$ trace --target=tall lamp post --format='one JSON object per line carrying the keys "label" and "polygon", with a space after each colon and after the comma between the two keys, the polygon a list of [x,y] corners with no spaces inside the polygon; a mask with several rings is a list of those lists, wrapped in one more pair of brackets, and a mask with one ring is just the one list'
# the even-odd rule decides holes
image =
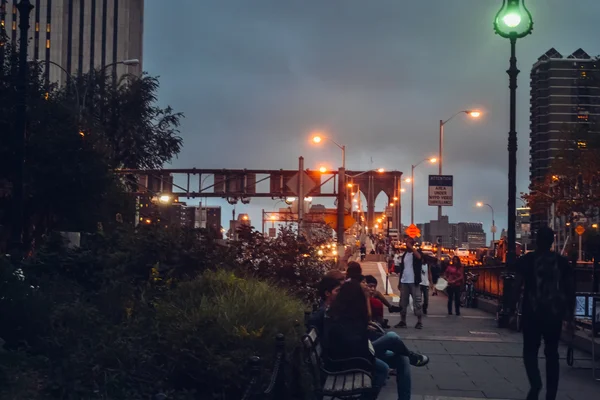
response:
{"label": "tall lamp post", "polygon": [[[463,113],[473,118],[478,118],[481,116],[481,112],[476,110],[463,110],[456,113],[446,120],[439,120],[439,150],[438,157],[439,175],[443,175],[443,164],[444,160],[443,155],[443,151],[444,129],[445,125],[458,115]],[[438,206],[438,213],[437,217],[438,225],[440,224],[442,216],[442,206]],[[441,245],[438,245],[437,252],[437,257],[439,261],[441,258]]]}
{"label": "tall lamp post", "polygon": [[20,37],[19,38],[19,63],[16,92],[17,96],[16,103],[16,115],[14,139],[13,143],[14,153],[14,167],[12,183],[12,210],[11,245],[10,251],[16,263],[21,259],[23,250],[24,214],[24,181],[26,133],[27,127],[27,102],[28,68],[27,58],[28,48],[28,33],[30,26],[29,22],[30,14],[34,7],[29,0],[21,0],[18,4]]}
{"label": "tall lamp post", "polygon": [[[345,179],[346,171],[345,173],[346,161],[346,149],[345,145],[341,145],[330,138],[318,135],[314,135],[312,138],[312,142],[318,144],[324,140],[328,140],[342,150],[342,166],[338,172],[337,214],[337,224],[336,228],[338,261],[341,261],[345,253],[344,248],[345,243],[344,236],[345,231],[344,227],[345,205],[345,196],[346,188]],[[341,262],[339,262],[339,266],[341,267]]]}
{"label": "tall lamp post", "polygon": [[495,241],[495,237],[496,229],[495,223],[494,210],[492,206],[490,204],[481,202],[478,202],[476,203],[477,207],[481,207],[486,206],[490,208],[492,215],[492,225],[491,229],[492,235],[492,243],[496,242]]}
{"label": "tall lamp post", "polygon": [[411,165],[411,178],[406,180],[406,181],[411,183],[411,225],[414,224],[414,174],[415,168],[419,166],[421,164],[426,161],[428,161],[433,164],[437,162],[437,158],[431,158],[427,159],[424,159],[418,163],[414,165]]}
{"label": "tall lamp post", "polygon": [[525,0],[503,0],[502,6],[495,17],[494,28],[495,33],[510,40],[511,52],[509,69],[507,71],[509,78],[510,100],[510,127],[508,135],[508,202],[507,263],[508,268],[514,267],[516,260],[516,195],[517,190],[516,181],[517,153],[516,110],[516,100],[517,78],[519,71],[517,67],[516,50],[515,50],[517,39],[523,38],[531,33],[533,29],[533,19],[525,4]]}

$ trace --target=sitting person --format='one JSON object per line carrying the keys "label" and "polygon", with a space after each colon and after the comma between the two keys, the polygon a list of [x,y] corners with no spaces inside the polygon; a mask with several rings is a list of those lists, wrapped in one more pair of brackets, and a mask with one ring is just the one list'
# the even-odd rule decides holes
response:
{"label": "sitting person", "polygon": [[[346,274],[347,279],[353,279],[360,282],[365,278],[362,274],[362,269],[361,265],[357,262],[350,262],[347,269]],[[376,290],[374,297],[375,297],[388,308],[389,313],[399,312],[401,311],[401,307],[392,305],[383,294]]]}
{"label": "sitting person", "polygon": [[344,280],[337,279],[328,273],[320,282],[318,285],[318,294],[321,301],[321,307],[310,316],[307,324],[309,328],[314,327],[321,336],[324,334],[324,324],[327,312],[332,303],[335,299]]}
{"label": "sitting person", "polygon": [[355,280],[350,280],[342,285],[327,311],[324,320],[323,350],[326,370],[334,371],[340,368],[348,368],[347,362],[342,366],[337,364],[335,360],[343,360],[351,358],[360,358],[368,361],[354,367],[363,369],[370,368],[372,373],[374,394],[372,398],[376,399],[379,392],[386,382],[389,371],[388,365],[381,360],[375,358],[375,352],[368,336],[368,325],[370,318],[369,302],[367,296],[368,289]]}
{"label": "sitting person", "polygon": [[[371,328],[370,335],[373,345],[376,357],[387,363],[390,368],[395,369],[398,400],[410,400],[411,396],[411,381],[410,364],[420,367],[425,366],[429,360],[427,356],[419,355],[409,351],[409,356],[402,355],[406,346],[395,332],[385,332],[383,329]],[[369,275],[365,278],[371,294],[372,318],[375,322],[378,317],[377,303],[381,304],[381,317],[383,317],[383,305],[372,295],[376,291],[377,283],[377,279]]]}

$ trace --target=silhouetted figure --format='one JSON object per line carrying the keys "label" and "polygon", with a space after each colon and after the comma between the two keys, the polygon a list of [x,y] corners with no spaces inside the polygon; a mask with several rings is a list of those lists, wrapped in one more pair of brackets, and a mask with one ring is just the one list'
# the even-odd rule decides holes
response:
{"label": "silhouetted figure", "polygon": [[566,258],[550,250],[554,240],[554,232],[549,228],[541,228],[537,234],[537,250],[518,259],[517,266],[517,276],[516,287],[520,291],[523,286],[523,329],[524,341],[523,354],[524,362],[531,388],[526,400],[537,400],[542,387],[542,382],[538,364],[538,354],[542,337],[544,340],[544,351],[546,359],[546,400],[556,400],[559,376],[559,360],[558,347],[564,318],[572,323],[575,305],[575,288],[574,273]]}

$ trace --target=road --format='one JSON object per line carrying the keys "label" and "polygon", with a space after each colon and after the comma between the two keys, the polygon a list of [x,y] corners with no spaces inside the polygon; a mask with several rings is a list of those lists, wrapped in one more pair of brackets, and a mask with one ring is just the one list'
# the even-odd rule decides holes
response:
{"label": "road", "polygon": [[[525,399],[529,388],[521,357],[522,347],[522,335],[508,330],[496,328],[494,317],[478,309],[464,309],[460,317],[447,315],[445,295],[430,297],[429,315],[423,319],[424,330],[413,329],[417,319],[409,313],[407,329],[394,329],[412,350],[428,355],[431,361],[425,368],[411,368],[412,378],[413,400],[454,399],[460,400],[478,398],[501,399]],[[567,346],[561,346],[561,374],[558,400],[583,400],[600,399],[600,383],[593,380],[592,376],[590,356],[576,351],[574,367],[568,367],[565,361]],[[385,282],[382,278],[384,263],[366,262],[362,263],[364,274],[372,274],[378,279],[381,291],[385,293]],[[396,400],[395,380],[391,378],[379,397],[380,400]],[[399,321],[399,314],[386,315],[392,327]],[[397,277],[390,277],[390,286],[397,297]],[[544,376],[543,351],[540,351],[541,369]],[[544,399],[545,391],[539,398]]]}

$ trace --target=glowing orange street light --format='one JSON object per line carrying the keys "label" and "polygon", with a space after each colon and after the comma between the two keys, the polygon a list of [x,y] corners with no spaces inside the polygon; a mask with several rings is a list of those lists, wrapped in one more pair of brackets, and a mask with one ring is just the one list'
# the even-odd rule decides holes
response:
{"label": "glowing orange street light", "polygon": [[405,181],[407,183],[409,183],[413,180],[410,178],[406,178]]}
{"label": "glowing orange street light", "polygon": [[482,115],[480,111],[476,110],[473,110],[468,112],[468,115],[473,118],[478,118]]}
{"label": "glowing orange street light", "polygon": [[327,172],[327,168],[323,166],[319,168],[320,173],[325,173]]}
{"label": "glowing orange street light", "polygon": [[397,201],[398,199],[397,195],[396,197],[395,195],[393,198],[394,201]]}
{"label": "glowing orange street light", "polygon": [[380,168],[376,170],[378,171],[377,172],[381,173],[385,172],[385,169],[384,168]]}
{"label": "glowing orange street light", "polygon": [[312,138],[312,141],[315,143],[319,143],[323,140],[322,137],[317,135]]}

